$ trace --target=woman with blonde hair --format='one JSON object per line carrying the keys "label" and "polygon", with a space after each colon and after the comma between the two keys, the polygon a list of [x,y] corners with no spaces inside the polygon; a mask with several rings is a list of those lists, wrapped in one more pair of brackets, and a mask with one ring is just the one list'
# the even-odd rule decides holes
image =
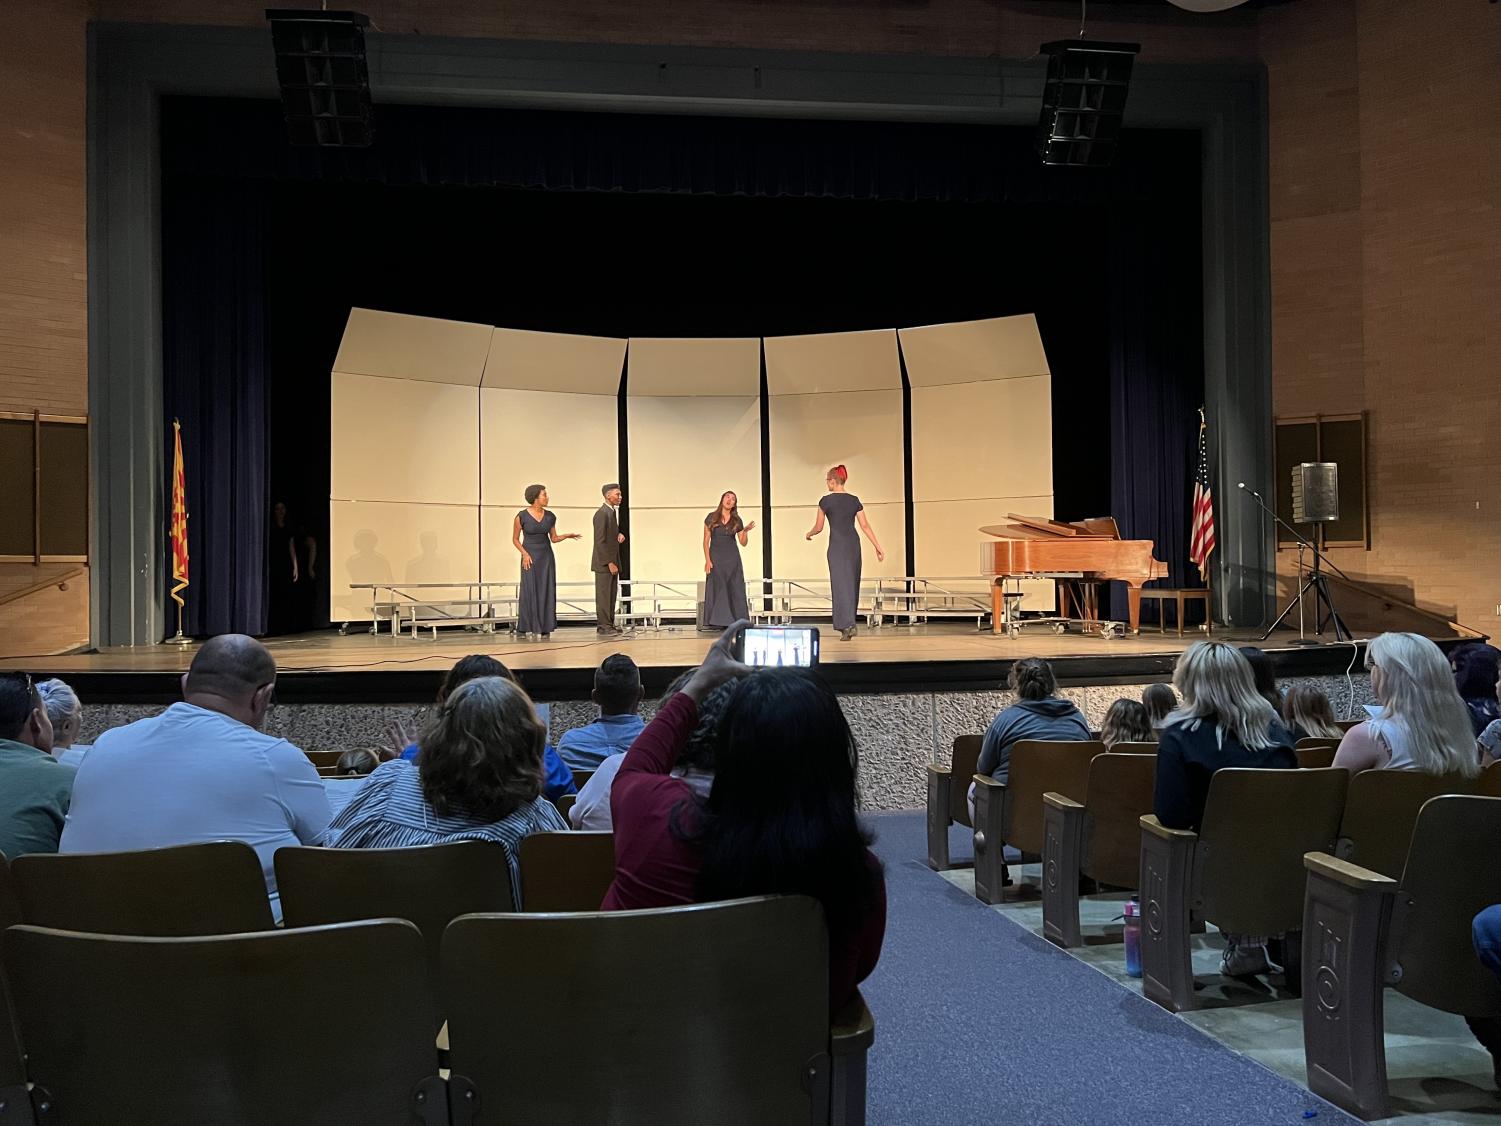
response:
{"label": "woman with blonde hair", "polygon": [[1283,704],[1283,719],[1295,739],[1312,738],[1341,739],[1344,733],[1335,720],[1332,705],[1324,692],[1310,685],[1296,684],[1285,690]]}
{"label": "woman with blonde hair", "polygon": [[[1268,700],[1258,692],[1251,663],[1230,644],[1204,640],[1191,645],[1178,659],[1173,682],[1182,700],[1159,733],[1153,812],[1169,828],[1199,830],[1213,773],[1228,767],[1296,769],[1298,765],[1291,735]],[[1265,936],[1227,934],[1221,969],[1225,976],[1252,976],[1275,968],[1267,955]]]}
{"label": "woman with blonde hair", "polygon": [[1370,718],[1345,733],[1332,764],[1355,771],[1378,768],[1416,770],[1433,774],[1455,773],[1471,778],[1479,772],[1479,759],[1469,713],[1455,685],[1452,671],[1439,648],[1431,640],[1412,633],[1389,632],[1380,635],[1368,644],[1366,661],[1377,706],[1366,706]]}
{"label": "woman with blonde hair", "polygon": [[512,681],[499,676],[485,676],[463,682],[436,707],[420,738],[420,753],[415,764],[397,758],[376,768],[329,826],[327,845],[340,848],[410,847],[464,840],[498,840],[505,853],[513,890],[520,888],[519,851],[521,839],[534,832],[568,829],[568,824],[542,794],[544,750],[547,732],[526,693]]}

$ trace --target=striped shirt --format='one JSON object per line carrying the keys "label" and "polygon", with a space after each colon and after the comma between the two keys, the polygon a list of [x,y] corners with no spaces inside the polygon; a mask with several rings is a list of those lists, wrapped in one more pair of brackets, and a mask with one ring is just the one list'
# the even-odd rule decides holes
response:
{"label": "striped shirt", "polygon": [[410,763],[396,760],[378,766],[330,825],[327,845],[340,848],[388,848],[411,847],[467,840],[498,841],[503,846],[510,872],[514,908],[520,910],[519,844],[524,837],[535,832],[569,829],[568,824],[547,799],[539,796],[497,822],[460,814],[437,815],[423,795],[419,769]]}

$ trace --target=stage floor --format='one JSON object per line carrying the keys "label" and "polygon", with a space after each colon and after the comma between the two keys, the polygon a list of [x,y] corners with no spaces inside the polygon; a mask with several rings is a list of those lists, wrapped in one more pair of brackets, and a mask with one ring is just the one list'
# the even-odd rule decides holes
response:
{"label": "stage floor", "polygon": [[[538,699],[588,698],[591,671],[610,653],[625,652],[641,666],[647,690],[660,689],[681,670],[698,663],[713,637],[686,626],[600,638],[591,627],[560,628],[548,641],[522,641],[509,634],[451,632],[434,639],[327,631],[266,639],[281,671],[277,692],[281,699],[429,699],[441,674],[465,653],[489,652],[519,673]],[[951,622],[863,629],[853,641],[843,643],[832,629],[822,626],[822,664],[826,675],[839,691],[868,692],[967,690],[997,687],[1013,660],[1031,656],[1049,657],[1064,684],[1130,683],[1168,678],[1178,654],[1203,632],[1158,634],[1153,628],[1133,637],[1102,638],[1035,627],[1012,639]],[[189,666],[195,647],[162,646],[118,648],[50,657],[0,658],[0,667],[63,677],[108,698],[176,697],[178,675]],[[1292,633],[1263,642],[1282,674],[1312,675],[1345,671],[1353,653],[1349,643],[1291,649]],[[1215,637],[1241,644],[1254,643],[1258,631],[1217,631]]]}

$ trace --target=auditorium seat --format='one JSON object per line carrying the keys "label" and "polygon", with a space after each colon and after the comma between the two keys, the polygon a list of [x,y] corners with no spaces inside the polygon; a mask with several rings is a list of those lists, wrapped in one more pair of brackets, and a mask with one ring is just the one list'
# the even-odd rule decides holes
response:
{"label": "auditorium seat", "polygon": [[1078,802],[1054,791],[1044,794],[1044,829],[1043,916],[1044,937],[1067,949],[1081,945],[1079,910],[1079,882],[1081,874],[1109,886],[1128,888],[1136,886],[1140,870],[1140,818],[1153,810],[1156,758],[1142,754],[1104,754],[1091,759],[1084,801]]}
{"label": "auditorium seat", "polygon": [[550,800],[560,815],[567,821],[571,810],[577,802],[577,794],[564,794]]}
{"label": "auditorium seat", "polygon": [[927,777],[927,814],[928,864],[937,871],[951,868],[948,832],[949,826],[955,823],[971,827],[967,798],[970,782],[975,773],[983,739],[982,735],[959,735],[953,741],[950,766],[929,765]]}
{"label": "auditorium seat", "polygon": [[1313,851],[1332,852],[1339,832],[1349,772],[1334,768],[1295,770],[1228,768],[1213,773],[1200,832],[1165,828],[1153,815],[1141,817],[1140,883],[1143,919],[1161,919],[1160,927],[1142,926],[1143,995],[1177,1012],[1195,1007],[1190,945],[1190,912],[1230,933],[1277,935],[1296,930],[1303,924],[1303,854]]}
{"label": "auditorium seat", "polygon": [[1108,748],[1109,753],[1126,754],[1142,754],[1156,756],[1159,744],[1155,741],[1121,741]]}
{"label": "auditorium seat", "polygon": [[[475,1105],[497,1121],[593,1126],[607,1116],[613,1126],[758,1126],[765,1123],[828,1122],[859,1126],[865,1118],[865,1057],[875,1029],[864,1004],[853,1005],[832,1028],[828,1006],[828,942],[821,908],[807,897],[767,897],[685,907],[625,912],[466,916],[450,925],[444,943],[441,985],[449,1018],[452,1102],[457,1109]],[[559,1071],[561,1045],[574,1065]]]}
{"label": "auditorium seat", "polygon": [[[25,1087],[25,1072],[19,1043],[16,1036],[11,1002],[4,978],[3,959],[0,959],[0,1122],[8,1126],[32,1126],[34,1121]],[[0,852],[0,935],[6,928],[21,923],[20,909],[4,854]]]}
{"label": "auditorium seat", "polygon": [[1476,792],[1478,780],[1455,774],[1437,775],[1416,771],[1371,769],[1354,774],[1350,779],[1335,856],[1394,879],[1400,879],[1419,812],[1430,798],[1448,794],[1464,795]]}
{"label": "auditorium seat", "polygon": [[306,756],[315,767],[336,767],[344,752],[337,750],[303,750]]}
{"label": "auditorium seat", "polygon": [[598,910],[614,878],[615,864],[613,833],[606,831],[554,831],[529,834],[520,845],[521,893],[522,910],[528,912],[592,912]]}
{"label": "auditorium seat", "polygon": [[[428,968],[435,982],[444,930],[454,918],[473,912],[514,910],[510,873],[503,846],[499,842],[471,840],[415,847],[374,849],[331,849],[312,847],[283,847],[273,857],[286,927],[306,927],[368,919],[399,918],[415,924],[425,940]],[[442,1015],[435,1011],[435,1029],[442,1026]]]}
{"label": "auditorium seat", "polygon": [[1294,751],[1300,768],[1313,769],[1327,768],[1332,765],[1337,748],[1337,744],[1326,742],[1310,746],[1304,746],[1305,741],[1300,741]]}
{"label": "auditorium seat", "polygon": [[274,925],[265,878],[256,852],[240,841],[217,841],[156,849],[113,853],[35,854],[17,858],[11,866],[24,921],[37,926],[105,934],[148,936],[179,936],[229,934],[271,929]]}
{"label": "auditorium seat", "polygon": [[1383,1118],[1390,1114],[1383,1033],[1385,985],[1426,1006],[1468,1017],[1501,1017],[1501,984],[1476,958],[1471,939],[1471,919],[1482,909],[1501,901],[1501,868],[1489,861],[1501,850],[1501,798],[1467,795],[1436,797],[1426,802],[1419,813],[1400,879],[1314,851],[1305,856],[1307,876],[1302,955],[1309,975],[1320,984],[1303,998],[1304,1051],[1310,1089],[1364,1119]]}
{"label": "auditorium seat", "polygon": [[986,775],[974,774],[975,792],[974,839],[976,896],[986,903],[1003,903],[1006,872],[1002,845],[1010,845],[1026,856],[1040,857],[1044,848],[1044,794],[1052,791],[1079,802],[1085,799],[1091,760],[1106,751],[1099,741],[1042,741],[1022,740],[1012,746],[1008,783],[1001,783]]}
{"label": "auditorium seat", "polygon": [[580,792],[596,772],[595,769],[585,769],[581,768],[571,770],[572,775],[576,789]]}
{"label": "auditorium seat", "polygon": [[265,1126],[269,1123],[315,1123],[348,1126],[440,1126],[448,1121],[445,1087],[438,1074],[422,936],[406,921],[383,920],[309,929],[208,937],[147,938],[82,933],[29,926],[13,927],[3,938],[36,1106],[49,1105],[46,1121],[117,1126]]}

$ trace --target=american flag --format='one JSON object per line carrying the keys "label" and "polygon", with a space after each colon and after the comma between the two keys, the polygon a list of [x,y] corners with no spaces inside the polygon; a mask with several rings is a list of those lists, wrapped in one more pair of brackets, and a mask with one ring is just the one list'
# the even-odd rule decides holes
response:
{"label": "american flag", "polygon": [[1190,559],[1198,568],[1202,579],[1208,579],[1208,561],[1216,545],[1213,500],[1208,473],[1207,440],[1207,427],[1204,413],[1201,408],[1198,444],[1198,461],[1193,490]]}
{"label": "american flag", "polygon": [[189,584],[189,563],[187,533],[187,515],[185,503],[185,476],[179,423],[174,419],[173,424],[175,442],[171,507],[170,538],[172,550],[172,585],[170,595],[180,608],[185,604],[181,593]]}

